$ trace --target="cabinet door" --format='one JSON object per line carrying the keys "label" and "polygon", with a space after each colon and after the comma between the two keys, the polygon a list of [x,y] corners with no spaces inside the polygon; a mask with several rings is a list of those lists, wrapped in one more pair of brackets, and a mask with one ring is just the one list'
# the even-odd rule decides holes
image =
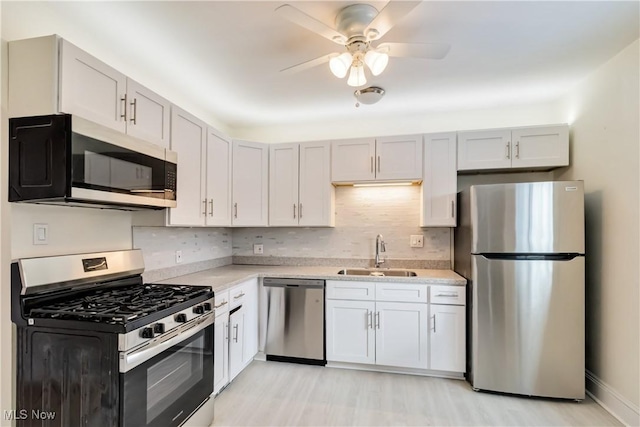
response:
{"label": "cabinet door", "polygon": [[457,170],[456,165],[456,132],[429,134],[424,136],[424,174],[422,186],[422,192],[421,227],[456,227],[456,219]]}
{"label": "cabinet door", "polygon": [[258,336],[259,332],[258,327],[258,279],[253,279],[246,282],[242,285],[245,295],[242,309],[244,310],[245,314],[243,329],[243,354],[242,358],[243,366],[246,366],[251,363],[258,350]]}
{"label": "cabinet door", "polygon": [[356,139],[337,141],[333,141],[331,150],[332,166],[332,182],[343,182],[366,181],[375,179],[375,139],[371,138],[364,138],[360,139]]}
{"label": "cabinet door", "polygon": [[169,208],[168,225],[195,226],[205,225],[205,211],[206,207],[204,186],[205,158],[205,146],[207,129],[206,124],[175,106],[172,108],[171,125],[171,149],[178,153],[177,184],[177,208]]}
{"label": "cabinet door", "polygon": [[512,167],[521,167],[525,168],[536,167],[548,167],[565,166],[569,165],[569,148],[568,125],[559,125],[557,126],[551,126],[537,127],[525,129],[516,129],[512,130],[512,135],[514,150],[512,162]]}
{"label": "cabinet door", "polygon": [[299,205],[298,214],[300,226],[334,226],[335,193],[335,189],[331,183],[331,156],[331,146],[329,142],[319,142],[315,143],[300,143],[299,186]]}
{"label": "cabinet door", "polygon": [[269,225],[274,226],[298,226],[298,192],[299,148],[299,144],[278,144],[270,146],[269,151]]}
{"label": "cabinet door", "polygon": [[229,381],[232,381],[244,368],[243,358],[244,348],[244,330],[245,312],[243,307],[231,314],[229,320]]}
{"label": "cabinet door", "polygon": [[465,372],[466,345],[465,344],[465,306],[459,306],[430,304],[431,315],[430,322],[430,363],[429,368],[435,370],[461,372]]}
{"label": "cabinet door", "polygon": [[511,130],[489,130],[487,131],[478,131],[458,132],[458,170],[472,170],[493,169],[510,168],[512,155],[511,150]]}
{"label": "cabinet door", "polygon": [[375,333],[373,326],[375,302],[359,301],[326,300],[326,356],[328,361],[370,364],[375,364]]}
{"label": "cabinet door", "polygon": [[232,197],[233,201],[233,225],[240,226],[267,226],[268,220],[268,148],[265,144],[240,141],[233,141]]}
{"label": "cabinet door", "polygon": [[423,159],[423,144],[421,135],[413,135],[409,136],[376,138],[376,161],[375,167],[377,180],[421,180],[423,177],[422,169]]}
{"label": "cabinet door", "polygon": [[229,381],[229,317],[228,313],[225,313],[216,317],[214,327],[214,394],[217,394]]}
{"label": "cabinet door", "polygon": [[207,133],[206,180],[206,193],[207,207],[206,226],[231,226],[231,175],[232,145],[231,141],[223,138],[216,133],[213,129],[209,128]]}
{"label": "cabinet door", "polygon": [[126,110],[125,105],[126,79],[124,75],[63,39],[60,46],[61,52],[60,77],[60,111],[65,113],[76,114],[84,118],[124,133],[126,129]]}
{"label": "cabinet door", "polygon": [[376,364],[389,366],[426,369],[428,365],[428,304],[407,303],[377,302],[375,315],[376,337]]}
{"label": "cabinet door", "polygon": [[170,102],[133,80],[127,78],[127,132],[128,134],[161,146],[166,148],[170,148]]}

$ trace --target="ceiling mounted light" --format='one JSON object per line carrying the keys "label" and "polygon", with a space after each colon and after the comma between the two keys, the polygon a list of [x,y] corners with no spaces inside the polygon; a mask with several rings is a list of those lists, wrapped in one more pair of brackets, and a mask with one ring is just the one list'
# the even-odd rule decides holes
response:
{"label": "ceiling mounted light", "polygon": [[347,83],[350,86],[355,87],[364,86],[367,82],[364,72],[364,68],[361,62],[359,65],[352,65]]}
{"label": "ceiling mounted light", "polygon": [[356,107],[359,107],[359,103],[365,104],[369,105],[374,104],[381,100],[385,93],[385,90],[379,87],[373,86],[354,91],[354,95],[357,100]]}
{"label": "ceiling mounted light", "polygon": [[345,52],[341,54],[332,58],[329,63],[331,72],[338,78],[344,78],[349,70],[353,60],[353,56],[349,52]]}
{"label": "ceiling mounted light", "polygon": [[383,72],[387,65],[389,60],[389,56],[385,53],[380,53],[370,48],[366,53],[364,57],[364,61],[371,71],[374,76],[377,76]]}

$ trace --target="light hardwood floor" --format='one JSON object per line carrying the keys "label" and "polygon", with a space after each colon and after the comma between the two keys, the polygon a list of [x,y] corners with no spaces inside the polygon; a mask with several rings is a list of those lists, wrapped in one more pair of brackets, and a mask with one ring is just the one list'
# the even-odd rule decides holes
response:
{"label": "light hardwood floor", "polygon": [[216,398],[214,426],[383,426],[399,425],[428,426],[465,425],[492,426],[610,426],[622,425],[589,397],[581,403],[510,396],[472,391],[466,381],[404,375],[348,370],[274,362],[254,361]]}

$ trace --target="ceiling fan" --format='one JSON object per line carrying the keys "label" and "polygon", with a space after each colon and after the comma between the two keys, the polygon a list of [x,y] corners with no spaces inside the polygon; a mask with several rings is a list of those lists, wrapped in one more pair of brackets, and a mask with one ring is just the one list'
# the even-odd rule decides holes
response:
{"label": "ceiling fan", "polygon": [[280,70],[285,73],[299,72],[329,62],[330,71],[338,78],[343,78],[349,73],[347,84],[354,87],[366,85],[365,64],[375,77],[383,72],[387,65],[390,56],[397,57],[411,57],[429,59],[443,59],[447,54],[451,45],[444,43],[381,43],[374,47],[373,43],[381,38],[402,18],[419,5],[422,1],[391,1],[380,11],[371,5],[362,3],[349,5],[340,10],[335,19],[335,29],[330,27],[289,4],[282,5],[275,10],[282,17],[344,47],[346,51],[327,54],[320,57]]}

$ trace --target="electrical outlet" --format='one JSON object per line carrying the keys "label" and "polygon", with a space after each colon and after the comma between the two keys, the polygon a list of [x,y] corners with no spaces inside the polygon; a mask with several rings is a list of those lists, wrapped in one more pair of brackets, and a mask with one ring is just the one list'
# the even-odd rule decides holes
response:
{"label": "electrical outlet", "polygon": [[35,223],[33,226],[33,245],[47,245],[48,243],[49,232],[48,231],[48,224],[42,224]]}
{"label": "electrical outlet", "polygon": [[410,238],[410,247],[414,247],[421,248],[424,246],[423,238],[425,237],[422,235],[411,235]]}
{"label": "electrical outlet", "polygon": [[176,263],[181,263],[182,261],[182,252],[181,250],[177,250],[175,253],[176,259]]}
{"label": "electrical outlet", "polygon": [[264,252],[263,244],[254,244],[253,247],[253,253],[256,254],[263,254]]}

